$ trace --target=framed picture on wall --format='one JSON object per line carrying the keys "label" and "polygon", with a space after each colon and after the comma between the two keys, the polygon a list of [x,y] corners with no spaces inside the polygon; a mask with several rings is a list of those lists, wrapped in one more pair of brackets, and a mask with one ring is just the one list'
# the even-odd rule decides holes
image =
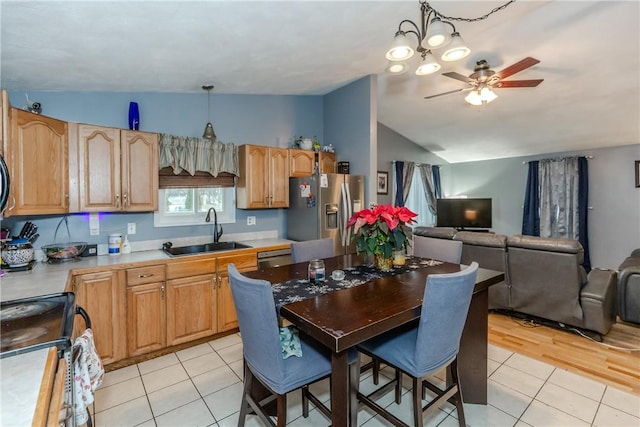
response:
{"label": "framed picture on wall", "polygon": [[635,186],[636,188],[640,188],[640,160],[636,160],[635,163]]}
{"label": "framed picture on wall", "polygon": [[388,194],[388,172],[377,171],[377,194]]}

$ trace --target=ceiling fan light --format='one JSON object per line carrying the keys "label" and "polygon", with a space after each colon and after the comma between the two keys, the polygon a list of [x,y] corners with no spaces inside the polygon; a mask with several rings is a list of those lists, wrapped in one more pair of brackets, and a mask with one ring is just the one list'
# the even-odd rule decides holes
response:
{"label": "ceiling fan light", "polygon": [[423,59],[419,66],[416,70],[416,75],[426,75],[431,74],[438,71],[442,67],[435,59],[435,58],[431,52],[432,51],[428,51],[423,55]]}
{"label": "ceiling fan light", "polygon": [[426,41],[429,46],[433,48],[441,47],[450,41],[450,36],[447,29],[439,17],[434,17],[431,22],[426,36]]}
{"label": "ceiling fan light", "polygon": [[496,99],[497,95],[489,87],[485,87],[481,89],[480,94],[481,101],[484,103],[488,103]]}
{"label": "ceiling fan light", "polygon": [[395,36],[392,46],[386,54],[386,59],[393,61],[403,61],[408,59],[413,56],[414,50],[410,47],[409,42],[404,32],[398,31]]}
{"label": "ceiling fan light", "polygon": [[453,61],[461,59],[469,55],[471,51],[466,45],[458,32],[451,33],[451,40],[449,45],[442,55],[441,59],[444,61]]}
{"label": "ceiling fan light", "polygon": [[465,101],[470,104],[475,106],[479,106],[483,104],[480,94],[478,90],[473,90],[465,97]]}

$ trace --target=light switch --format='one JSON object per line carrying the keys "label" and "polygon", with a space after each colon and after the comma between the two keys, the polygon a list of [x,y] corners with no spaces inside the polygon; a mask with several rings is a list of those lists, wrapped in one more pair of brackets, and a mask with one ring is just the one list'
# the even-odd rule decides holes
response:
{"label": "light switch", "polygon": [[98,213],[90,213],[89,216],[89,221],[90,235],[95,236],[95,235],[99,235],[100,232],[99,215]]}
{"label": "light switch", "polygon": [[127,229],[127,233],[128,235],[132,235],[136,234],[136,223],[128,223]]}

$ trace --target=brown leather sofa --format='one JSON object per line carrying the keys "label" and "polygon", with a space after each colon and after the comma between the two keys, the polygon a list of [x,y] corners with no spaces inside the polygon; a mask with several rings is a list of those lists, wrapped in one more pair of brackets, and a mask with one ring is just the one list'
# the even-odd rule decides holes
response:
{"label": "brown leather sofa", "polygon": [[595,269],[587,275],[582,265],[584,253],[580,243],[571,239],[547,238],[518,235],[508,237],[500,234],[459,231],[452,234],[450,230],[439,230],[429,227],[418,227],[413,230],[415,235],[426,235],[430,237],[452,238],[463,242],[461,263],[466,264],[476,260],[481,267],[505,272],[505,281],[490,287],[489,308],[508,310],[606,334],[616,319],[616,275],[615,271]]}
{"label": "brown leather sofa", "polygon": [[635,249],[630,256],[621,263],[618,269],[618,314],[621,320],[640,324],[640,249]]}

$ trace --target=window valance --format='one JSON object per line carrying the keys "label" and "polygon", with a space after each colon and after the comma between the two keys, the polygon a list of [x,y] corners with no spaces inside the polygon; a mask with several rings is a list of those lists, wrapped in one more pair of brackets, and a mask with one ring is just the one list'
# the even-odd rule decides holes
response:
{"label": "window valance", "polygon": [[216,178],[221,172],[238,176],[239,172],[237,147],[232,143],[225,143],[198,138],[159,134],[159,168],[171,167],[174,174],[178,175],[185,171],[194,176],[197,171],[207,172]]}

